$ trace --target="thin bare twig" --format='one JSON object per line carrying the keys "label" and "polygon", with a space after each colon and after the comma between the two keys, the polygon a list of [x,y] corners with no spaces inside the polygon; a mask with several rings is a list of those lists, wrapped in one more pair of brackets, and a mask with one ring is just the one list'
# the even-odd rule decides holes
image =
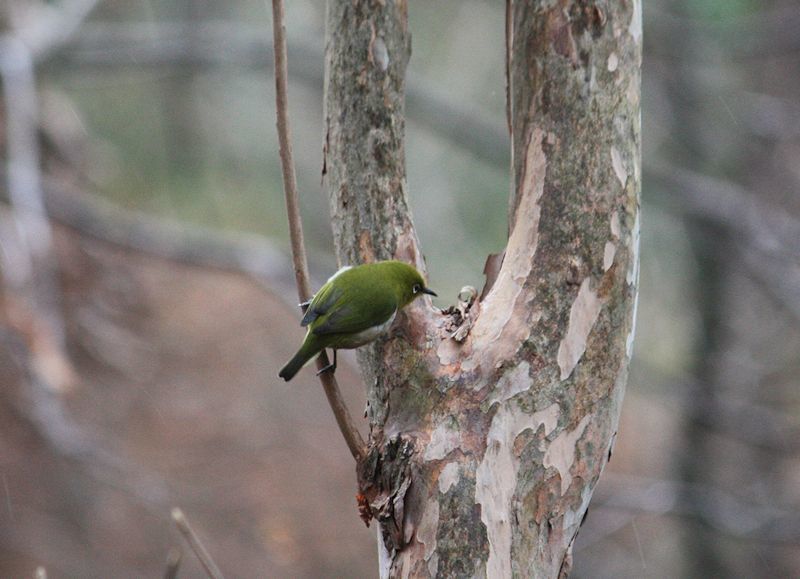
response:
{"label": "thin bare twig", "polygon": [[198,558],[210,579],[223,579],[223,575],[207,551],[190,525],[181,509],[177,508],[173,508],[172,513],[172,517],[178,529]]}
{"label": "thin bare twig", "polygon": [[165,576],[164,574],[165,579],[176,579],[179,571],[182,558],[182,553],[179,547],[173,547],[168,550],[166,565]]}
{"label": "thin bare twig", "polygon": [[[274,44],[277,126],[280,149],[280,155],[288,217],[295,276],[300,302],[306,302],[312,295],[309,280],[307,261],[298,202],[297,185],[293,159],[288,118],[287,63],[283,0],[273,0],[273,40]],[[353,457],[358,461],[362,460],[366,454],[365,445],[346,407],[336,380],[332,372],[322,372],[319,377],[339,428]],[[317,367],[321,370],[330,364],[324,350],[317,359]]]}

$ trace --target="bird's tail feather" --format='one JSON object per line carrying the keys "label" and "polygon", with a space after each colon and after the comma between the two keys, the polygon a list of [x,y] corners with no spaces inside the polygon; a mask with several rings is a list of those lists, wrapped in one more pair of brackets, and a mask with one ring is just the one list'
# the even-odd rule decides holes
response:
{"label": "bird's tail feather", "polygon": [[286,381],[290,381],[297,373],[301,369],[319,353],[319,350],[308,348],[306,344],[304,344],[291,360],[281,369],[278,375]]}

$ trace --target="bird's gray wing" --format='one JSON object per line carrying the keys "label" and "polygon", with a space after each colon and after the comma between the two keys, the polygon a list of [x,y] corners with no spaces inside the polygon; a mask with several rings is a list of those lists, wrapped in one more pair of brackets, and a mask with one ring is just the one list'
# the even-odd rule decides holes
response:
{"label": "bird's gray wing", "polygon": [[337,289],[329,282],[324,284],[311,300],[307,308],[304,316],[301,322],[301,326],[305,327],[318,318],[325,315],[336,303],[341,296],[342,291]]}
{"label": "bird's gray wing", "polygon": [[348,294],[344,294],[337,300],[335,308],[327,314],[320,315],[320,323],[312,328],[313,333],[320,335],[327,334],[350,333],[356,333],[364,331],[388,321],[395,312],[397,307],[393,300],[362,300],[348,299]]}

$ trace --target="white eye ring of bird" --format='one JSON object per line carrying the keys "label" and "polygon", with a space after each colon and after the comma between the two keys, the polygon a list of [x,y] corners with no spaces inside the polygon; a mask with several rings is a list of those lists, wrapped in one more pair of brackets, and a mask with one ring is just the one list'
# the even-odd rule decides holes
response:
{"label": "white eye ring of bird", "polygon": [[420,284],[415,284],[412,286],[412,290],[413,294],[416,294],[420,292],[422,288],[421,288]]}

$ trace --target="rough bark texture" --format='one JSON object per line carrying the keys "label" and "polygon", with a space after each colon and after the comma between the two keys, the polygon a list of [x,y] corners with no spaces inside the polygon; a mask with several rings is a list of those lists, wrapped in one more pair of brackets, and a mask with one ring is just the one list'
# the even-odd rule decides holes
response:
{"label": "rough bark texture", "polygon": [[[640,0],[577,1],[512,2],[510,26],[514,188],[510,205],[510,233],[504,259],[491,291],[466,313],[474,325],[461,343],[449,337],[463,320],[462,312],[440,312],[422,301],[400,316],[393,335],[359,354],[369,387],[370,449],[358,467],[365,508],[380,522],[381,576],[424,576],[553,577],[569,572],[572,545],[599,476],[612,450],[631,349],[638,271],[638,228],[641,23]],[[405,2],[328,1],[326,104],[326,168],[337,253],[344,264],[394,257],[420,264],[420,254],[406,202],[403,148],[403,81],[409,50]]]}
{"label": "rough bark texture", "polygon": [[[424,268],[406,197],[404,138],[404,103],[405,73],[410,55],[410,35],[407,25],[407,2],[352,2],[330,0],[327,5],[325,91],[326,134],[324,143],[323,174],[329,187],[334,240],[338,259],[342,265],[397,258]],[[381,344],[359,350],[359,360],[371,387],[368,394],[370,424],[383,423],[389,385],[375,379],[383,367],[379,353]]]}

